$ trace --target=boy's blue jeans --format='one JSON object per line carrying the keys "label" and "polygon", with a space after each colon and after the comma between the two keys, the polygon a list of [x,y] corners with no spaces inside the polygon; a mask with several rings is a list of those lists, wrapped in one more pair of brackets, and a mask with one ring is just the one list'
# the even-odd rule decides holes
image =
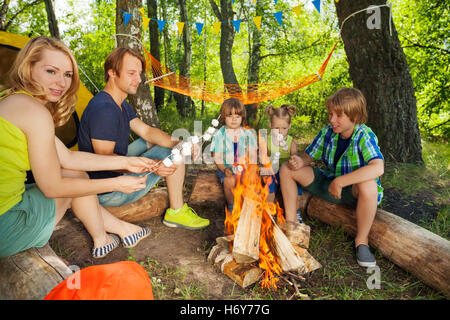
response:
{"label": "boy's blue jeans", "polygon": [[[111,192],[106,194],[98,195],[99,202],[102,206],[109,207],[115,207],[125,205],[136,201],[148,193],[157,183],[162,178],[154,173],[150,173],[147,177],[145,188],[129,194],[124,193],[117,191]],[[128,147],[128,151],[127,156],[140,156],[152,159],[163,159],[171,154],[171,149],[166,148],[156,145],[149,149],[148,150],[146,141],[140,138],[132,142]],[[141,176],[147,174],[145,173],[137,174],[135,173],[123,173],[127,175]]]}

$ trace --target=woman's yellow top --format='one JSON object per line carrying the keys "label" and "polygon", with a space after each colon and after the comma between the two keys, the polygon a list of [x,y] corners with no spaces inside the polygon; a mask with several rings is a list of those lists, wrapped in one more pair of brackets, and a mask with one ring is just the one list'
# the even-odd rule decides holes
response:
{"label": "woman's yellow top", "polygon": [[[26,135],[18,128],[0,116],[0,216],[22,200],[22,196],[25,190],[26,171],[30,169],[30,164],[28,156],[28,147]],[[30,95],[28,93],[21,91],[19,92]]]}

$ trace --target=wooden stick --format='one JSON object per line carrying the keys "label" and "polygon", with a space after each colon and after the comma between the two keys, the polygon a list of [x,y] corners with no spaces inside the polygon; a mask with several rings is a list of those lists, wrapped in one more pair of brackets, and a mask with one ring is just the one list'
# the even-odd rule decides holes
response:
{"label": "wooden stick", "polygon": [[174,72],[170,72],[170,73],[165,74],[158,77],[154,78],[151,79],[146,81],[145,84],[149,84],[148,83],[156,81],[160,79],[168,76],[174,74]]}

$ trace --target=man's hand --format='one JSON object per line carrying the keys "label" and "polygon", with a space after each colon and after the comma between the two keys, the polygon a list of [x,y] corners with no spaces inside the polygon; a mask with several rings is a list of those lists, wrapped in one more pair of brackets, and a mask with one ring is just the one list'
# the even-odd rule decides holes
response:
{"label": "man's hand", "polygon": [[288,165],[289,169],[295,171],[295,170],[299,170],[301,168],[305,165],[303,160],[300,156],[296,155],[291,155],[290,159],[288,161]]}
{"label": "man's hand", "polygon": [[341,199],[341,195],[343,186],[341,185],[339,177],[336,177],[331,183],[329,186],[328,193],[329,191],[330,195],[337,199]]}
{"label": "man's hand", "polygon": [[175,172],[178,167],[174,164],[171,165],[173,166],[168,167],[166,166],[161,162],[160,166],[158,168],[154,173],[159,176],[164,177],[170,176],[171,175]]}
{"label": "man's hand", "polygon": [[145,157],[126,157],[126,161],[127,160],[125,169],[129,171],[130,172],[137,173],[152,172],[158,169],[159,165],[159,160],[149,159]]}

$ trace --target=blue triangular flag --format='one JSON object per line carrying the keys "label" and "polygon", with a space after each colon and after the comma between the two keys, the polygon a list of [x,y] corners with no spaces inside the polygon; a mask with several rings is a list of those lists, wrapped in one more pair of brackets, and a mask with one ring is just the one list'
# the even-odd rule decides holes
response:
{"label": "blue triangular flag", "polygon": [[232,0],[232,4],[234,4],[235,0]]}
{"label": "blue triangular flag", "polygon": [[320,14],[320,0],[313,0],[312,2],[315,7]]}
{"label": "blue triangular flag", "polygon": [[277,0],[274,0],[275,5],[277,5]]}
{"label": "blue triangular flag", "polygon": [[196,23],[196,26],[199,37],[201,35],[202,29],[204,25],[203,23]]}
{"label": "blue triangular flag", "polygon": [[236,20],[231,22],[233,23],[233,24],[238,34],[239,32],[240,24],[242,20]]}
{"label": "blue triangular flag", "polygon": [[282,19],[283,11],[281,11],[277,12],[273,13],[273,14],[281,27],[282,25]]}
{"label": "blue triangular flag", "polygon": [[160,33],[161,32],[162,32],[167,21],[159,20],[157,20],[158,25]]}
{"label": "blue triangular flag", "polygon": [[124,13],[124,25],[126,26],[132,16],[132,14],[126,13]]}

